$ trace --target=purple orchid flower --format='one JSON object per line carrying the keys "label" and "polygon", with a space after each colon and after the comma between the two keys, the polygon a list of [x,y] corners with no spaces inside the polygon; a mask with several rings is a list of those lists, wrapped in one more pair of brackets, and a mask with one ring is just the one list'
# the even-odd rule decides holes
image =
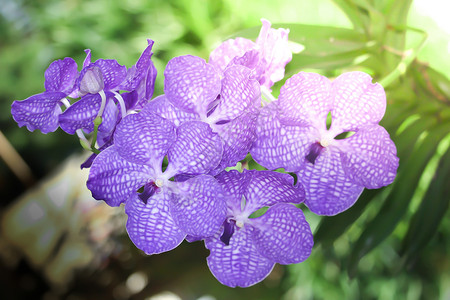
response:
{"label": "purple orchid flower", "polygon": [[[388,185],[394,180],[398,166],[395,146],[386,130],[378,124],[384,115],[386,107],[386,99],[383,87],[379,84],[373,84],[370,76],[362,72],[351,72],[342,74],[332,82],[318,74],[301,72],[287,80],[280,92],[279,99],[264,108],[259,116],[257,130],[257,140],[250,152],[255,161],[269,169],[285,168],[287,172],[296,172],[300,183],[305,187],[306,197],[305,203],[313,213],[324,215],[335,215],[351,207],[365,188],[373,189]],[[331,126],[327,129],[326,120],[330,111],[332,118]],[[343,139],[335,139],[344,133],[353,135]]]}
{"label": "purple orchid flower", "polygon": [[284,72],[286,64],[292,60],[292,52],[288,45],[288,39],[289,29],[272,29],[269,20],[261,19],[262,27],[256,42],[240,37],[225,41],[214,50],[212,52],[208,62],[219,70],[223,71],[231,65],[243,65],[253,70],[255,77],[263,87],[269,91],[274,83],[284,78]]}
{"label": "purple orchid flower", "polygon": [[189,56],[181,56],[173,59],[169,62],[164,73],[165,77],[165,95],[158,97],[149,103],[144,109],[149,110],[173,122],[176,127],[187,121],[198,120],[208,123],[214,132],[220,135],[223,142],[223,153],[221,162],[211,174],[216,174],[227,167],[232,166],[245,157],[256,137],[254,133],[258,111],[260,104],[260,87],[257,81],[253,78],[251,70],[244,66],[236,65],[227,68],[223,73],[217,72],[215,68],[199,57]]}
{"label": "purple orchid flower", "polygon": [[[290,203],[301,203],[304,199],[304,192],[301,185],[294,186],[291,175],[268,171],[244,170],[243,174],[234,170],[229,172],[223,172],[217,176],[218,181],[228,192],[226,196],[227,209],[227,216],[223,220],[223,227],[215,236],[205,239],[205,246],[211,251],[206,261],[212,273],[222,284],[232,287],[248,287],[261,281],[269,274],[276,263],[284,264],[299,263],[309,257],[313,246],[313,237],[309,226],[301,210]],[[252,214],[264,208],[268,210],[261,216],[252,219]]]}
{"label": "purple orchid flower", "polygon": [[[222,189],[214,177],[206,174],[216,167],[220,162],[222,150],[222,144],[219,136],[211,131],[210,127],[205,123],[196,121],[187,122],[176,128],[167,120],[146,110],[126,116],[117,127],[114,136],[114,144],[103,151],[96,157],[91,167],[87,185],[95,199],[103,200],[111,206],[117,206],[125,202],[125,211],[128,215],[127,230],[131,239],[138,248],[150,255],[174,249],[188,235],[205,237],[210,236],[219,230],[226,212]],[[162,162],[166,155],[169,163],[166,169],[162,171]]]}
{"label": "purple orchid flower", "polygon": [[55,131],[59,126],[59,116],[62,112],[61,105],[70,106],[69,102],[66,97],[73,97],[77,92],[75,85],[76,79],[78,75],[76,62],[71,58],[66,57],[62,60],[57,60],[51,63],[45,72],[45,92],[30,97],[21,101],[13,101],[11,111],[14,120],[18,123],[19,127],[26,126],[29,131],[33,131],[38,128],[44,134]]}
{"label": "purple orchid flower", "polygon": [[[127,71],[125,66],[120,65],[114,60],[106,60],[100,59],[91,64],[91,54],[90,50],[86,50],[87,55],[83,64],[83,68],[77,81],[79,88],[79,95],[83,97],[68,109],[60,116],[61,128],[69,134],[74,134],[78,129],[82,129],[87,133],[94,131],[94,121],[96,117],[102,117],[102,121],[98,129],[99,134],[98,143],[100,147],[111,142],[111,138],[118,122],[132,109],[140,108],[152,97],[156,75],[156,70],[151,60],[153,41],[148,39],[148,45],[141,55],[136,64]],[[130,91],[127,93],[119,93],[119,90]]]}
{"label": "purple orchid flower", "polygon": [[[121,104],[124,101],[118,92],[120,84],[125,80],[126,74],[126,67],[118,64],[115,60],[109,60],[100,59],[93,63],[90,62],[91,53],[90,50],[86,50],[87,56],[84,62],[83,67],[77,80],[78,94],[82,98],[65,110],[59,117],[60,126],[66,133],[73,134],[78,130],[81,129],[88,133],[94,131],[94,119],[97,117],[102,117],[102,122],[99,127],[99,132],[112,132],[113,127],[116,125],[119,111],[113,99],[121,99]],[[123,115],[125,114],[124,109],[124,103],[121,109]]]}

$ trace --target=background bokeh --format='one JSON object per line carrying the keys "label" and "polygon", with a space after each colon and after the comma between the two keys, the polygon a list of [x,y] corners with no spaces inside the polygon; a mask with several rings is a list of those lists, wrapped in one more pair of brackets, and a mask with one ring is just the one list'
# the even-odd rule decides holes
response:
{"label": "background bokeh", "polygon": [[[0,0],[0,193],[0,299],[329,299],[450,299],[450,220],[449,215],[450,145],[450,27],[441,1],[371,0],[327,0],[239,1],[173,0],[169,1],[119,0]],[[192,54],[207,59],[210,51],[222,41],[235,35],[256,39],[260,25],[260,18],[267,18],[277,27],[289,28],[293,48],[298,51],[286,71],[287,77],[301,71],[314,71],[332,77],[349,70],[363,70],[385,86],[388,102],[387,112],[382,122],[397,146],[400,159],[399,175],[392,186],[374,191],[365,191],[355,206],[343,214],[333,217],[317,217],[304,210],[315,234],[315,247],[310,258],[299,265],[277,266],[268,278],[261,283],[246,289],[233,289],[220,285],[208,270],[205,259],[208,254],[201,243],[184,244],[168,253],[147,257],[134,247],[125,233],[123,208],[108,208],[104,203],[93,200],[85,186],[87,172],[78,169],[85,156],[76,138],[60,131],[45,135],[18,127],[10,115],[10,103],[43,91],[44,71],[53,60],[71,56],[81,65],[86,47],[92,49],[93,59],[112,58],[129,67],[134,64],[150,38],[155,40],[153,59],[158,71],[155,95],[162,94],[164,65],[174,56]],[[275,95],[284,82],[278,82],[273,90]]]}

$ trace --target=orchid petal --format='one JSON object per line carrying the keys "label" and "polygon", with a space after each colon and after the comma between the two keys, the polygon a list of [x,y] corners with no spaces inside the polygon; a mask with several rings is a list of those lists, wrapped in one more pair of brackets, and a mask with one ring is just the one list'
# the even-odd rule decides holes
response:
{"label": "orchid petal", "polygon": [[163,192],[158,192],[148,199],[147,204],[143,203],[135,193],[127,202],[125,207],[125,211],[128,216],[126,227],[129,237],[136,246],[148,255],[162,253],[174,249],[182,242],[186,235],[179,229],[171,215],[169,210],[170,204],[167,194]]}
{"label": "orchid petal", "polygon": [[205,238],[213,235],[218,232],[222,224],[226,217],[226,204],[221,186],[214,177],[207,175],[200,175],[178,184],[177,182],[177,189],[171,195],[172,204],[171,209],[172,215],[179,228],[188,235]]}
{"label": "orchid petal", "polygon": [[143,111],[149,111],[170,121],[177,127],[181,125],[182,123],[190,121],[199,120],[199,116],[194,113],[188,113],[181,110],[170,103],[167,99],[165,95],[160,95],[154,99],[144,106]]}
{"label": "orchid petal", "polygon": [[305,203],[312,212],[321,215],[335,215],[344,211],[353,205],[363,191],[364,187],[354,182],[345,172],[342,165],[340,151],[329,146],[318,156],[314,164],[308,162],[302,170],[297,173],[298,180],[305,188]]}
{"label": "orchid petal", "polygon": [[100,59],[91,65],[98,66],[101,70],[103,76],[104,84],[104,91],[110,91],[118,89],[119,85],[123,82],[126,77],[127,73],[126,67],[120,64],[115,60],[109,60]]}
{"label": "orchid petal", "polygon": [[207,123],[196,121],[187,122],[178,127],[176,131],[177,137],[176,141],[173,145],[168,154],[169,164],[169,168],[178,174],[182,173],[195,174],[207,173],[217,167],[222,157],[222,153],[223,149],[222,142],[219,136],[211,130],[210,126]]}
{"label": "orchid petal", "polygon": [[292,205],[283,203],[278,203],[268,209],[265,214],[258,218],[252,220],[252,225],[255,229],[253,232],[253,240],[259,253],[272,261],[282,264],[286,264],[299,263],[307,259],[311,253],[314,242],[312,233],[309,225],[304,216],[303,212],[298,208]]}
{"label": "orchid petal", "polygon": [[316,131],[313,127],[307,126],[290,126],[280,123],[277,114],[275,105],[271,104],[263,108],[260,112],[257,123],[256,132],[257,139],[250,150],[253,159],[261,165],[271,170],[283,168],[288,172],[295,172],[303,168],[310,144],[315,141],[313,137]]}
{"label": "orchid petal", "polygon": [[271,28],[271,23],[267,20],[261,18],[262,26],[259,35],[255,43],[259,46],[259,48],[265,63],[263,77],[259,80],[261,85],[269,89],[276,82],[284,78],[285,65],[292,60],[292,52],[290,49],[288,42],[288,38],[289,30],[280,28],[276,29]]}
{"label": "orchid petal", "polygon": [[305,197],[305,193],[302,185],[298,185],[294,186],[294,178],[288,174],[270,171],[244,170],[244,173],[248,173],[246,179],[249,182],[245,191],[244,192],[244,196],[246,200],[246,205],[244,210],[250,214],[259,209],[265,206],[271,206],[279,202],[296,203],[301,203]]}
{"label": "orchid petal", "polygon": [[370,124],[376,124],[383,118],[386,108],[386,96],[383,88],[379,83],[373,84],[370,75],[362,72],[348,72],[339,76],[333,81],[331,95],[333,99],[332,122],[330,130],[338,132],[349,131],[355,131],[360,127]]}
{"label": "orchid petal", "polygon": [[206,247],[210,250],[210,254],[207,258],[207,262],[210,270],[219,282],[230,287],[249,287],[261,281],[269,275],[274,266],[274,262],[259,254],[252,240],[250,226],[246,226],[233,234],[228,245],[226,245],[217,237],[205,240]]}
{"label": "orchid petal", "polygon": [[362,128],[350,137],[341,141],[346,147],[347,151],[343,152],[342,158],[344,170],[353,181],[369,189],[373,189],[388,185],[392,183],[396,176],[399,160],[396,154],[396,149],[395,145],[390,138],[388,132],[382,127],[378,125],[369,125]]}
{"label": "orchid petal", "polygon": [[211,53],[209,59],[209,63],[215,67],[219,71],[223,72],[235,57],[241,57],[247,52],[257,48],[257,45],[253,41],[243,38],[239,37],[235,39],[231,39],[227,40],[221,44],[215,49]]}
{"label": "orchid petal", "polygon": [[225,173],[225,171],[216,176],[217,181],[221,184],[223,189],[226,193],[228,207],[230,207],[232,211],[241,211],[241,205],[242,199],[249,183],[250,172],[241,173],[236,170],[231,170]]}
{"label": "orchid petal", "polygon": [[58,128],[59,122],[58,116],[62,113],[59,103],[66,95],[65,93],[57,92],[45,92],[40,94],[34,95],[22,101],[14,101],[11,106],[11,113],[15,121],[18,123],[19,127],[26,126],[29,131],[33,131],[38,128],[44,134],[55,131]]}
{"label": "orchid petal", "polygon": [[[59,117],[60,126],[62,130],[69,134],[73,134],[79,129],[83,129],[87,133],[92,132],[94,128],[94,124],[93,122],[97,115],[100,109],[102,100],[100,94],[87,94],[80,99],[62,113]],[[109,99],[106,101],[110,101]]]}
{"label": "orchid petal", "polygon": [[212,125],[213,131],[217,132],[223,141],[223,154],[222,159],[217,169],[221,171],[227,167],[235,166],[237,162],[245,158],[256,139],[256,123],[258,114],[257,110],[253,109],[246,113],[231,121],[221,125],[217,124]]}
{"label": "orchid petal", "polygon": [[51,63],[45,72],[45,88],[47,92],[62,92],[68,95],[73,91],[75,82],[78,75],[76,62],[71,58],[67,57],[62,60],[57,60]]}
{"label": "orchid petal", "polygon": [[176,57],[169,61],[164,72],[165,80],[165,86],[164,91],[168,100],[175,106],[186,112],[195,113],[206,116],[210,104],[216,99],[220,92],[221,87],[220,78],[214,67],[198,57],[188,55]]}
{"label": "orchid petal", "polygon": [[126,160],[118,154],[115,146],[113,145],[100,153],[94,160],[90,169],[89,177],[87,182],[87,186],[91,191],[94,198],[98,200],[104,200],[109,206],[118,206],[125,201],[134,193],[147,182],[153,171],[152,168],[146,165],[132,163]]}
{"label": "orchid petal", "polygon": [[303,126],[312,125],[318,129],[326,130],[326,121],[328,113],[331,111],[332,105],[330,98],[331,83],[327,78],[318,74],[301,72],[288,79],[281,89],[278,104],[280,112],[279,120],[283,123],[289,125],[294,125]]}
{"label": "orchid petal", "polygon": [[242,66],[236,65],[228,68],[224,71],[222,82],[222,89],[220,95],[220,101],[214,111],[209,117],[216,121],[227,121],[232,120],[240,116],[242,113],[250,108],[254,109],[259,108],[261,101],[261,97],[260,86],[257,80],[253,79],[251,70]]}
{"label": "orchid petal", "polygon": [[114,142],[118,152],[121,156],[134,163],[143,163],[161,167],[162,160],[167,153],[170,147],[176,138],[175,130],[171,122],[147,111],[141,111],[140,113],[132,114],[125,117],[117,126],[114,136]]}
{"label": "orchid petal", "polygon": [[148,70],[153,67],[153,62],[150,60],[153,54],[152,49],[154,41],[147,39],[148,45],[144,50],[134,66],[130,68],[127,72],[126,78],[120,85],[122,90],[132,91],[136,89],[141,82],[147,75]]}

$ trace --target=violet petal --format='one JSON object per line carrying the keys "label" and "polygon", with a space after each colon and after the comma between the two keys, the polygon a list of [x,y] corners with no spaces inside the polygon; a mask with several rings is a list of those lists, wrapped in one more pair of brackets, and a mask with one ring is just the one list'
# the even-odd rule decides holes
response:
{"label": "violet petal", "polygon": [[[87,133],[93,132],[94,126],[93,122],[98,114],[101,104],[102,100],[100,94],[87,94],[80,99],[62,113],[59,117],[60,126],[62,130],[69,134],[73,134],[79,129],[83,129]],[[109,99],[106,101],[110,101]]]}
{"label": "violet petal", "polygon": [[171,212],[174,219],[179,228],[184,232],[189,235],[203,238],[211,236],[218,232],[226,216],[226,204],[222,188],[213,176],[205,175],[200,175],[178,184],[177,182],[177,188],[171,194]]}
{"label": "violet petal", "polygon": [[282,203],[278,203],[268,209],[265,214],[260,217],[253,220],[252,224],[255,229],[253,232],[253,240],[259,253],[266,257],[270,260],[282,264],[289,264],[302,262],[308,258],[310,254],[314,243],[312,233],[309,225],[304,216],[303,212],[298,208],[290,204]]}
{"label": "violet petal", "polygon": [[279,119],[284,124],[302,126],[312,125],[318,129],[326,129],[326,122],[327,116],[332,108],[332,102],[330,98],[330,94],[331,84],[328,78],[318,74],[312,73],[301,72],[288,79],[281,89],[278,103],[278,107],[280,111]]}
{"label": "violet petal", "polygon": [[198,120],[200,119],[198,115],[194,113],[188,113],[181,110],[170,103],[167,99],[165,95],[160,95],[148,103],[144,106],[143,111],[149,111],[166,119],[172,122],[176,128],[182,124],[182,123],[190,121]]}
{"label": "violet petal", "polygon": [[114,142],[118,152],[121,156],[134,163],[143,163],[160,167],[163,159],[172,144],[176,138],[175,130],[171,122],[147,111],[142,111],[135,114],[131,114],[127,116],[120,122],[116,128],[114,136]]}
{"label": "violet petal", "polygon": [[215,110],[209,117],[215,120],[216,122],[222,120],[232,120],[240,116],[244,112],[250,108],[255,109],[259,108],[261,104],[261,98],[260,85],[256,80],[252,78],[252,73],[250,69],[237,65],[227,68],[224,72],[222,82],[222,89],[220,95],[221,98]]}
{"label": "violet petal", "polygon": [[33,131],[38,128],[44,134],[55,131],[58,127],[59,123],[59,116],[62,112],[60,105],[60,100],[64,98],[67,94],[59,92],[45,92],[40,94],[34,95],[22,101],[14,101],[11,106],[11,113],[14,119],[18,124],[19,127],[26,126],[29,131]]}
{"label": "violet petal", "polygon": [[303,168],[305,161],[305,156],[308,154],[310,145],[316,141],[312,138],[316,132],[315,128],[308,126],[290,126],[282,124],[278,121],[275,102],[263,108],[260,112],[257,123],[256,132],[257,139],[250,150],[253,159],[261,165],[271,170],[283,168],[288,172],[295,172]]}
{"label": "violet petal", "polygon": [[345,145],[348,151],[344,152],[342,156],[343,166],[350,179],[367,188],[373,189],[388,185],[392,183],[396,176],[399,160],[395,153],[397,153],[395,145],[389,136],[388,132],[382,127],[378,125],[369,125],[362,128],[350,137],[339,142]]}
{"label": "violet petal", "polygon": [[332,146],[326,147],[316,160],[314,165],[308,162],[302,170],[297,173],[299,182],[305,187],[305,203],[312,212],[321,215],[335,215],[344,211],[354,204],[363,190],[363,186],[351,180],[344,170],[341,161],[341,152]]}
{"label": "violet petal", "polygon": [[156,254],[168,251],[174,249],[182,242],[186,235],[178,228],[170,214],[169,209],[170,204],[166,194],[163,192],[155,194],[149,198],[147,204],[143,203],[135,193],[126,203],[125,211],[128,216],[126,227],[129,236],[136,247],[143,251],[148,255]]}
{"label": "violet petal", "polygon": [[169,168],[176,170],[178,174],[183,173],[196,174],[207,173],[217,167],[222,157],[222,153],[223,149],[222,142],[218,134],[213,132],[207,123],[196,121],[193,121],[184,123],[176,129],[177,138],[168,154],[169,164]]}
{"label": "violet petal", "polygon": [[51,63],[45,72],[45,87],[46,91],[51,92],[62,92],[68,95],[73,91],[75,82],[78,75],[77,66],[76,62],[71,58],[67,57],[62,60],[57,60]]}
{"label": "violet petal", "polygon": [[118,206],[126,200],[148,181],[153,171],[149,166],[130,162],[126,160],[118,154],[114,145],[99,153],[95,159],[90,169],[89,176],[87,183],[87,187],[91,190],[93,197],[98,200],[104,200],[109,206]]}
{"label": "violet petal", "polygon": [[244,196],[246,199],[246,205],[244,210],[251,213],[265,206],[270,206],[280,202],[293,203],[301,203],[305,198],[305,193],[302,185],[298,184],[294,187],[294,178],[289,174],[270,171],[244,170],[244,172],[248,173],[246,178],[249,182],[245,191],[244,192]]}
{"label": "violet petal", "polygon": [[359,127],[370,124],[376,124],[383,118],[386,108],[386,96],[383,87],[378,83],[373,84],[370,75],[362,72],[349,72],[341,75],[334,80],[332,84],[332,90],[331,95],[333,99],[332,122],[330,130],[335,129],[333,130],[341,132],[350,131],[356,131]]}
{"label": "violet petal", "polygon": [[207,258],[208,267],[212,273],[217,279],[221,283],[230,287],[249,287],[261,281],[269,275],[274,266],[274,262],[259,254],[253,242],[251,234],[251,227],[247,226],[237,231],[230,237],[229,245],[225,245],[220,239],[218,234],[216,237],[204,240],[206,247],[210,250],[210,254]]}
{"label": "violet petal", "polygon": [[188,55],[176,57],[169,61],[164,72],[165,79],[164,90],[167,99],[175,106],[186,112],[202,114],[206,116],[209,104],[215,100],[220,92],[221,87],[220,78],[214,67],[198,57]]}
{"label": "violet petal", "polygon": [[211,53],[209,59],[209,63],[213,65],[218,71],[223,72],[232,60],[236,57],[241,57],[247,52],[257,48],[257,45],[252,41],[248,39],[239,37],[235,39],[231,39],[227,40],[221,44],[215,49]]}

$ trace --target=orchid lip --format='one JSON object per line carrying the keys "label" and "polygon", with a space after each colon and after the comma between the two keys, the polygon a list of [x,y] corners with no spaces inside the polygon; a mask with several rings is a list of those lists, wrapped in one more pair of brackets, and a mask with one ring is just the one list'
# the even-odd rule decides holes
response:
{"label": "orchid lip", "polygon": [[145,204],[147,204],[149,198],[153,196],[159,187],[154,183],[156,182],[151,181],[144,185],[143,190],[138,196],[142,201]]}
{"label": "orchid lip", "polygon": [[224,230],[220,238],[220,239],[224,244],[228,246],[231,238],[234,233],[235,229],[235,226],[233,226],[237,223],[233,220],[228,220],[228,219],[224,221]]}
{"label": "orchid lip", "polygon": [[313,164],[314,164],[317,158],[321,153],[326,146],[329,146],[327,142],[325,147],[321,140],[321,142],[317,142],[313,143],[310,147],[309,153],[305,156],[306,160]]}

